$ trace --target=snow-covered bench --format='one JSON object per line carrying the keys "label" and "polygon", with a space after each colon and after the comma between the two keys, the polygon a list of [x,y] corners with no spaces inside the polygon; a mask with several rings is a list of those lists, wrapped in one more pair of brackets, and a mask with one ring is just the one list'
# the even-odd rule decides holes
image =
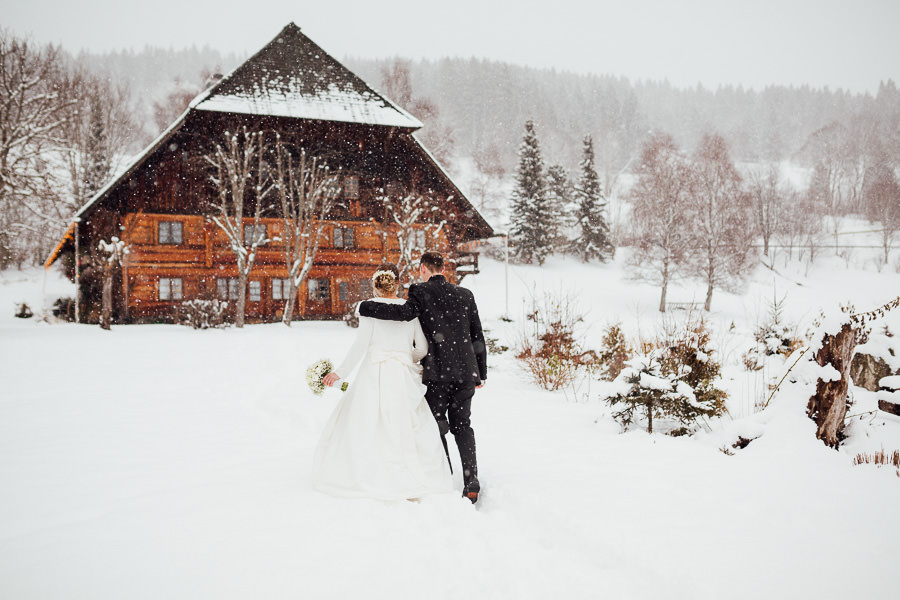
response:
{"label": "snow-covered bench", "polygon": [[687,311],[698,310],[702,307],[701,303],[695,302],[666,302],[666,306],[667,310],[683,310]]}

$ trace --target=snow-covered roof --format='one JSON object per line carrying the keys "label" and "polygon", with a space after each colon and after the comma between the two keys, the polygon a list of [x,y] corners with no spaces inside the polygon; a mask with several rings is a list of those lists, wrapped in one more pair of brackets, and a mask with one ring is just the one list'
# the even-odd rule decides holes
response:
{"label": "snow-covered roof", "polygon": [[305,36],[294,23],[289,23],[271,42],[191,103],[191,107],[197,110],[344,122],[417,129],[423,126],[420,121],[376,91]]}

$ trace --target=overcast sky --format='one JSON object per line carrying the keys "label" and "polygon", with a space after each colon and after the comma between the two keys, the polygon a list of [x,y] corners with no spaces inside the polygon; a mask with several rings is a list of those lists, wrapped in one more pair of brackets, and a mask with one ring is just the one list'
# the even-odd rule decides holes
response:
{"label": "overcast sky", "polygon": [[252,53],[273,38],[290,20],[333,56],[436,58],[451,56],[483,58],[584,73],[612,74],[637,79],[667,80],[678,86],[738,84],[759,89],[769,84],[826,86],[875,93],[881,80],[900,82],[900,0],[540,0],[454,0],[446,3],[423,0],[245,0],[233,9],[226,0],[156,0],[141,3],[123,0],[0,0],[0,24],[18,35],[29,34],[37,41],[58,43],[68,50],[140,49],[146,45],[180,48],[207,45],[225,52]]}

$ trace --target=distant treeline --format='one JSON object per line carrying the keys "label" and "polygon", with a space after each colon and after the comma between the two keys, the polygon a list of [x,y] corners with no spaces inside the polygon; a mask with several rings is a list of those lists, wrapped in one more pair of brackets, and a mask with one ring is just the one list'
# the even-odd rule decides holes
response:
{"label": "distant treeline", "polygon": [[[666,131],[681,147],[694,148],[705,133],[716,132],[725,137],[736,161],[762,161],[795,160],[813,133],[835,123],[848,126],[863,115],[896,129],[900,110],[900,95],[892,81],[884,82],[875,96],[825,88],[771,86],[761,91],[730,86],[712,90],[699,86],[686,89],[674,87],[667,82],[632,81],[621,77],[577,74],[563,71],[530,68],[487,60],[450,58],[433,61],[408,61],[414,95],[433,101],[443,125],[453,134],[455,154],[466,157],[494,146],[509,166],[514,166],[525,120],[534,119],[547,155],[562,163],[574,164],[578,161],[583,135],[593,135],[600,168],[621,168],[638,154],[641,144],[651,132]],[[158,127],[153,120],[153,105],[179,86],[200,89],[208,72],[227,72],[243,60],[242,56],[222,54],[209,48],[177,50],[149,47],[139,52],[129,51],[79,55],[79,59],[94,69],[105,70],[115,79],[128,82],[149,137]],[[347,58],[342,61],[376,89],[384,89],[384,73],[395,61],[386,59]]]}

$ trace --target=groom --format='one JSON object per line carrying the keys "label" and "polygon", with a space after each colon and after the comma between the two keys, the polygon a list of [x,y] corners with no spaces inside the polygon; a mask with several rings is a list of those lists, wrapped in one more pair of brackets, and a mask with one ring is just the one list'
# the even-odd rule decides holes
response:
{"label": "groom", "polygon": [[485,341],[474,297],[471,291],[449,283],[444,276],[444,259],[438,252],[425,252],[420,259],[420,282],[409,287],[407,303],[400,305],[366,301],[360,304],[359,315],[384,320],[408,321],[418,317],[428,342],[428,353],[422,361],[424,382],[427,386],[426,399],[438,424],[445,450],[447,451],[446,433],[452,431],[460,454],[464,479],[463,495],[476,503],[480,489],[477,475],[475,435],[470,423],[470,408],[475,389],[483,386],[487,376]]}

